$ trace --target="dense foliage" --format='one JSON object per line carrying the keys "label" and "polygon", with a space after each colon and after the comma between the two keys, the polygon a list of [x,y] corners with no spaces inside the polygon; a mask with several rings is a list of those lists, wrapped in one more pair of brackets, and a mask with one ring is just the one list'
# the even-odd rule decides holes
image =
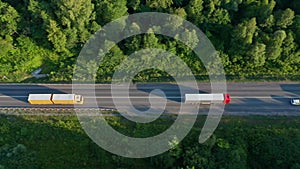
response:
{"label": "dense foliage", "polygon": [[[300,118],[296,117],[285,117],[259,116],[237,117],[224,116],[222,120],[214,134],[210,139],[203,144],[198,144],[198,137],[204,121],[205,116],[200,116],[194,127],[188,136],[180,143],[169,151],[157,156],[143,159],[132,159],[120,157],[109,153],[99,147],[89,139],[82,129],[76,117],[68,116],[51,117],[43,116],[1,116],[0,117],[0,168],[3,169],[29,168],[34,169],[39,168],[48,169],[75,168],[73,169],[94,168],[175,168],[190,169],[194,168],[217,169],[250,168],[265,169],[269,168],[276,169],[300,169]],[[154,122],[146,124],[129,123],[125,120],[118,117],[106,117],[109,124],[120,132],[135,137],[147,137],[151,135],[155,135],[163,131],[171,125],[173,121],[169,118],[159,119]]]}
{"label": "dense foliage", "polygon": [[[145,1],[137,0],[66,0],[24,0],[20,1],[6,0],[0,0],[0,81],[23,81],[30,78],[30,73],[40,67],[44,68],[42,73],[50,74],[46,81],[71,81],[75,61],[82,47],[92,34],[105,24],[121,16],[139,12],[154,11],[175,14],[190,21],[201,29],[212,42],[219,53],[228,76],[237,79],[250,76],[257,79],[264,77],[285,77],[293,80],[298,74],[298,80],[300,75],[300,0],[149,0]],[[139,49],[151,47],[160,48],[171,51],[182,58],[192,68],[194,75],[205,75],[205,70],[199,60],[195,59],[190,49],[175,40],[150,33],[145,35],[135,36],[123,41],[112,49],[98,71],[98,81],[109,81],[118,64],[127,56]],[[142,73],[145,77],[140,80],[147,80],[152,77],[163,77],[167,75],[160,71],[154,70]],[[133,25],[137,30],[140,25]]]}

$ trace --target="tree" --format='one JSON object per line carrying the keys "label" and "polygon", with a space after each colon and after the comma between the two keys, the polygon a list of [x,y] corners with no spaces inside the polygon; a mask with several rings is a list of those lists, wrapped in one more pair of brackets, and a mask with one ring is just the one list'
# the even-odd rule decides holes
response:
{"label": "tree", "polygon": [[296,72],[299,66],[298,66],[300,62],[300,52],[297,52],[297,49],[298,45],[294,42],[294,38],[292,32],[288,32],[287,35],[282,44],[282,51],[280,59],[283,61],[283,67],[282,72],[285,73],[289,74],[291,72]]}
{"label": "tree", "polygon": [[8,42],[7,40],[3,39],[0,36],[0,78],[7,77],[13,70],[12,60],[11,55],[15,53],[16,51],[16,50],[12,44],[13,43]]}
{"label": "tree", "polygon": [[227,10],[222,8],[219,8],[217,9],[212,12],[207,20],[207,22],[211,23],[220,24],[226,24],[230,23],[231,20],[229,14]]}
{"label": "tree", "polygon": [[141,4],[140,0],[130,0],[132,1],[127,1],[127,5],[129,8],[130,9],[131,8],[136,11],[139,10],[140,6],[140,2]]}
{"label": "tree", "polygon": [[295,16],[293,15],[295,14],[294,11],[289,8],[287,8],[287,9],[283,11],[281,10],[275,12],[276,27],[277,25],[280,28],[287,28],[289,26],[293,24],[293,20]]}
{"label": "tree", "polygon": [[295,38],[299,45],[300,45],[300,15],[296,15],[292,26],[293,33],[295,33],[296,37],[297,38]]}
{"label": "tree", "polygon": [[[55,4],[54,5],[56,9],[54,12],[56,16],[57,19],[55,19],[58,24],[62,29],[67,39],[67,43],[70,49],[71,48],[77,45],[75,44],[78,43],[84,43],[89,39],[90,35],[91,30],[99,28],[96,24],[95,22],[96,16],[94,12],[93,13],[94,7],[94,6],[91,2],[91,0],[72,0],[68,1],[62,0],[55,0],[51,2]],[[91,28],[93,27],[91,26],[95,27],[97,28]]]}
{"label": "tree", "polygon": [[177,137],[175,136],[169,143],[169,145],[170,149],[166,152],[162,154],[157,156],[151,157],[151,161],[154,165],[159,167],[160,168],[170,168],[176,166],[176,162],[178,162],[178,160],[182,155],[182,148],[178,141]]}
{"label": "tree", "polygon": [[145,36],[144,34],[143,41],[143,48],[159,48],[159,40],[154,33],[150,33],[153,31],[150,29],[148,30],[149,34],[148,32]]}
{"label": "tree", "polygon": [[239,24],[238,25],[234,30],[233,33],[233,40],[236,41],[238,42],[236,43],[251,44],[252,44],[253,40],[254,34],[255,33],[257,28],[256,23],[256,18],[251,18],[253,19],[247,20]]}
{"label": "tree", "polygon": [[243,11],[243,16],[246,18],[251,18],[256,17],[257,19],[258,24],[264,24],[269,16],[271,15],[276,4],[275,0],[265,0],[255,1],[249,0],[251,1],[243,1],[243,2],[245,9],[241,10]]}
{"label": "tree", "polygon": [[0,38],[0,57],[6,56],[10,54],[10,53],[14,53],[12,52],[14,49],[14,45],[13,47],[12,41],[4,39],[1,37]]}
{"label": "tree", "polygon": [[127,39],[126,40],[125,44],[124,45],[125,49],[124,50],[125,54],[129,55],[135,52],[136,51],[140,50],[142,42],[142,37],[138,35],[139,36],[134,36]]}
{"label": "tree", "polygon": [[117,69],[119,64],[120,64],[125,57],[125,56],[122,51],[118,46],[114,46],[106,55],[101,62],[101,63],[99,66],[97,74],[97,78],[96,80],[101,82],[102,81],[106,81],[110,82],[116,69]]}
{"label": "tree", "polygon": [[[182,153],[183,159],[183,166],[185,166],[187,168],[212,168],[216,168],[215,164],[213,163],[215,162],[213,158],[212,157],[213,149],[216,145],[216,136],[214,135],[211,136],[203,145],[195,144],[195,142],[189,143],[185,143],[187,144],[183,145],[183,155]],[[195,137],[197,136],[195,135],[194,135]]]}
{"label": "tree", "polygon": [[25,146],[22,144],[15,144],[15,143],[11,145],[6,144],[2,146],[1,145],[0,152],[1,156],[0,161],[0,168],[4,169],[9,168],[29,168],[36,169],[41,168],[41,166],[37,159],[37,154],[33,151],[29,149]]}
{"label": "tree", "polygon": [[239,4],[243,3],[242,2],[242,0],[226,0],[224,3],[226,4],[224,5],[227,10],[231,10],[235,12],[237,12],[239,9]]}
{"label": "tree", "polygon": [[[256,23],[256,18],[253,18],[249,20],[246,20],[236,26],[233,30],[231,41],[231,46],[229,50],[229,52],[232,56],[232,61],[235,62],[239,60],[241,66],[245,62],[238,59],[241,56],[246,55],[246,54],[250,47],[253,42],[253,38],[257,28]],[[238,56],[239,56],[239,57],[235,57]]]}
{"label": "tree", "polygon": [[96,19],[98,24],[103,25],[109,22],[127,14],[127,9],[126,5],[127,1],[125,0],[113,1],[115,0],[94,0],[96,15]]}
{"label": "tree", "polygon": [[268,22],[269,15],[270,17],[272,13],[276,4],[277,3],[273,0],[262,0],[260,5],[261,7],[254,12],[257,12],[258,13],[257,18],[258,18],[258,22],[260,25],[260,23],[262,24]]}
{"label": "tree", "polygon": [[187,16],[187,14],[184,8],[179,8],[173,9],[173,7],[170,11],[171,14],[174,14],[182,18],[186,18]]}
{"label": "tree", "polygon": [[20,17],[18,13],[13,7],[8,4],[4,2],[0,1],[0,36],[6,37],[4,36],[10,36],[17,31],[17,25],[20,20]]}
{"label": "tree", "polygon": [[292,1],[290,5],[291,9],[293,9],[298,15],[300,12],[300,8],[299,10],[300,2],[300,1],[295,0],[293,1]]}
{"label": "tree", "polygon": [[175,35],[175,39],[182,40],[182,41],[188,43],[185,45],[187,45],[192,49],[196,47],[199,41],[196,31],[194,30],[191,31],[187,29],[185,29],[184,32],[183,32],[179,34]]}
{"label": "tree", "polygon": [[286,36],[287,37],[283,40],[282,47],[282,53],[281,58],[283,59],[288,58],[288,57],[293,55],[293,52],[294,54],[298,46],[294,41],[294,37],[292,32],[289,31]]}
{"label": "tree", "polygon": [[225,69],[230,65],[231,65],[231,64],[228,54],[225,53],[221,51],[219,51],[219,56],[222,62],[222,66],[223,65]]}
{"label": "tree", "polygon": [[247,51],[246,57],[247,55],[247,60],[249,61],[248,65],[252,67],[256,67],[263,66],[265,63],[266,58],[265,57],[266,49],[266,45],[262,43],[255,43],[255,44],[251,46],[249,51]]}
{"label": "tree", "polygon": [[248,168],[247,161],[247,152],[246,147],[242,145],[246,143],[236,143],[231,145],[233,146],[227,149],[217,148],[215,148],[214,153],[215,162],[215,166],[218,167],[226,169],[246,169]]}
{"label": "tree", "polygon": [[146,5],[150,7],[150,8],[161,9],[159,8],[165,9],[169,8],[173,4],[173,0],[147,0],[146,3]]}
{"label": "tree", "polygon": [[188,19],[189,19],[195,23],[197,25],[203,22],[205,18],[204,17],[202,10],[203,10],[203,0],[191,0],[188,5],[187,8]]}
{"label": "tree", "polygon": [[48,35],[47,29],[49,25],[49,20],[51,19],[50,15],[52,14],[45,12],[47,11],[51,12],[52,10],[49,3],[47,3],[44,1],[39,1],[39,2],[35,0],[31,0],[28,2],[28,6],[27,8],[29,15],[28,31],[30,36],[35,40],[41,43],[39,44],[41,45],[48,48],[48,49],[52,49],[53,48],[53,44],[46,38]]}
{"label": "tree", "polygon": [[16,46],[18,50],[14,55],[15,55],[13,63],[17,69],[16,71],[20,71],[28,73],[30,73],[35,69],[39,68],[42,64],[42,62],[43,56],[45,60],[47,56],[44,55],[45,53],[43,49],[38,46],[29,38],[24,36],[19,36],[21,37],[17,38],[18,45]]}
{"label": "tree", "polygon": [[269,133],[270,136],[265,139],[260,141],[257,145],[249,149],[251,156],[249,160],[253,162],[251,163],[250,164],[250,168],[256,168],[260,166],[259,168],[272,168],[276,169],[287,168],[291,168],[299,159],[300,152],[299,150],[299,146],[297,146],[297,142],[299,145],[299,137],[291,137],[289,138],[286,133],[284,133],[280,132],[275,134],[275,130],[274,133]]}
{"label": "tree", "polygon": [[[274,25],[275,21],[274,15],[270,15],[265,21],[265,22],[260,24],[261,27],[265,27],[265,28],[270,30]],[[271,30],[270,32],[272,32]]]}
{"label": "tree", "polygon": [[282,51],[282,48],[281,48],[283,41],[286,37],[287,36],[285,31],[283,30],[280,30],[276,31],[270,39],[269,39],[266,50],[266,55],[267,59],[274,60],[276,60],[280,55]]}
{"label": "tree", "polygon": [[50,20],[48,30],[47,28],[48,36],[48,40],[53,44],[55,51],[60,52],[67,52],[68,54],[68,50],[66,49],[67,39],[66,35],[64,34],[58,26],[56,22],[54,20]]}

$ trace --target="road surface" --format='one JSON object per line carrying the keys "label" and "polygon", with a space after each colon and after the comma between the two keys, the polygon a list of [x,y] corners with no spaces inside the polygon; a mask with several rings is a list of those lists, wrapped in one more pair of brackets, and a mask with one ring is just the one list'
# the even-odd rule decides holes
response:
{"label": "road surface", "polygon": [[[282,82],[261,82],[233,83],[227,83],[227,91],[232,97],[231,103],[225,106],[224,114],[234,114],[238,115],[257,114],[263,114],[300,115],[300,106],[292,106],[289,102],[291,98],[300,97],[300,83]],[[27,101],[28,94],[33,93],[72,93],[72,84],[0,84],[0,109],[9,108],[72,108],[72,105],[30,105]],[[176,84],[161,84],[135,84],[130,87],[130,99],[135,108],[139,110],[144,111],[148,109],[150,105],[149,100],[149,94],[155,89],[163,91],[167,101],[166,105],[165,112],[176,114],[179,110],[180,106],[183,102],[184,95],[181,95],[179,88]],[[85,98],[85,104],[78,106],[82,108],[93,108],[96,106],[90,103],[95,98],[99,107],[102,108],[112,109],[116,108],[113,102],[111,91],[111,85],[105,84],[97,84],[95,88],[95,95],[93,95],[93,89],[91,85],[83,85],[81,89],[82,94]],[[127,98],[123,90],[117,88],[116,90],[118,95],[117,98],[120,99],[120,106],[126,107],[125,102]],[[210,83],[198,83],[200,93],[210,93]],[[207,105],[200,105],[199,113],[207,113],[209,106]],[[193,92],[194,90],[182,85],[186,93]],[[157,104],[161,103],[161,99],[154,99],[152,103]],[[161,98],[161,94],[151,93],[156,97]],[[191,109],[196,107],[193,105],[189,105]]]}

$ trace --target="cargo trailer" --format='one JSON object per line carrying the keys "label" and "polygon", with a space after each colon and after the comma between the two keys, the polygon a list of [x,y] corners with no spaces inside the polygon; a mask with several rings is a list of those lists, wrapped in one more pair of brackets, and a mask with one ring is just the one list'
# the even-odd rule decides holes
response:
{"label": "cargo trailer", "polygon": [[29,94],[28,98],[28,102],[31,104],[83,104],[84,99],[81,95],[71,94]]}
{"label": "cargo trailer", "polygon": [[52,94],[29,94],[28,101],[31,104],[53,104],[52,99]]}
{"label": "cargo trailer", "polygon": [[216,94],[185,94],[185,103],[194,103],[205,104],[218,103],[229,104],[231,99],[229,94],[225,94],[220,93]]}

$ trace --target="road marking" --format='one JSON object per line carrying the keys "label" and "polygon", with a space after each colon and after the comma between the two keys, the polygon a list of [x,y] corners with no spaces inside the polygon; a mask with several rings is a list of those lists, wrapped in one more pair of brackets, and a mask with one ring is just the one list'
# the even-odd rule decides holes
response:
{"label": "road marking", "polygon": [[[138,96],[126,97],[122,96],[120,97],[113,97],[116,98],[133,98],[133,99],[135,98],[139,99],[146,98],[146,99],[150,97],[148,96]],[[181,98],[185,98],[183,97],[166,97],[156,96],[153,98],[157,97],[164,98],[174,99]],[[110,96],[110,97],[109,96],[105,97],[106,96],[102,97],[92,97],[87,96],[83,97],[86,98],[114,98]]]}
{"label": "road marking", "polygon": [[256,99],[288,99],[293,97],[287,96],[231,96],[232,99],[246,99],[250,98],[251,100],[251,98]]}
{"label": "road marking", "polygon": [[1,97],[4,98],[12,97],[15,98],[20,98],[29,97],[27,96],[0,96],[1,99]]}
{"label": "road marking", "polygon": [[[252,99],[250,98],[257,99],[288,99],[293,98],[298,96],[295,96],[263,96],[231,96],[232,99]],[[146,99],[150,97],[148,96],[135,96],[129,97],[122,96],[118,97],[114,97],[116,98],[128,98],[137,99],[141,99],[145,98]],[[95,96],[97,97],[89,96],[84,96],[84,98],[88,98],[90,99],[94,98],[99,99],[114,98],[110,96]],[[29,96],[3,96],[3,94],[0,98],[10,98],[8,97],[17,98],[25,98]],[[173,96],[168,97],[154,96],[157,97],[171,99],[183,99],[186,97],[171,97]]]}
{"label": "road marking", "polygon": [[[114,97],[117,98],[138,98],[136,99],[145,98],[149,98],[149,96],[138,96],[126,97],[123,96],[119,97]],[[110,96],[101,96],[97,97],[96,95],[96,97],[90,96],[84,96],[84,98],[114,98]],[[0,96],[0,98],[10,98],[8,97],[17,98],[25,98],[29,96]],[[172,99],[179,98],[185,98],[183,97],[165,97],[157,96],[155,97],[166,98]]]}

